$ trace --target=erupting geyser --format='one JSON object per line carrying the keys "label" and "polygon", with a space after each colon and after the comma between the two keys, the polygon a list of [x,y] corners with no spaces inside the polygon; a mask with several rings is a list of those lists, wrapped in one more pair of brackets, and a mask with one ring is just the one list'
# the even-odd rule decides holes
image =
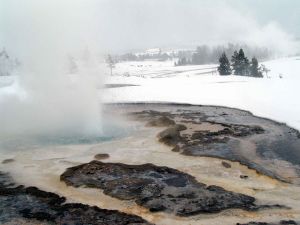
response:
{"label": "erupting geyser", "polygon": [[[7,139],[17,136],[54,136],[58,137],[67,136],[102,136],[101,119],[101,107],[97,89],[102,86],[103,73],[98,56],[91,54],[83,60],[78,52],[88,46],[92,53],[99,53],[99,49],[94,45],[96,38],[95,32],[91,32],[92,26],[96,21],[91,12],[93,8],[92,4],[87,4],[91,10],[80,10],[80,4],[72,1],[55,2],[49,1],[45,2],[35,1],[30,4],[14,1],[4,3],[6,8],[4,28],[12,27],[4,34],[4,46],[21,61],[22,65],[12,87],[7,88],[10,92],[3,94],[6,88],[1,89],[0,104],[0,136]],[[66,66],[68,54],[76,54],[77,72],[70,74]],[[18,30],[12,28],[17,26]],[[20,91],[10,91],[16,89]]]}

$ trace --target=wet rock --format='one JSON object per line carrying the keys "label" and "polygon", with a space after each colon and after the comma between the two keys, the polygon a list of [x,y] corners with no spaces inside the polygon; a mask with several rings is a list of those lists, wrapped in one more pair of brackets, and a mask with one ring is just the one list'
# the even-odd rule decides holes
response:
{"label": "wet rock", "polygon": [[187,127],[185,125],[181,124],[176,124],[175,126],[174,124],[174,129],[178,131],[183,131],[187,129]]}
{"label": "wet rock", "polygon": [[180,151],[180,147],[177,145],[171,150],[174,152],[179,152]]}
{"label": "wet rock", "polygon": [[[163,105],[163,111],[143,110],[134,114],[146,121],[165,116],[181,123],[183,123],[187,131],[179,130],[174,128],[177,124],[171,126],[157,135],[159,141],[171,147],[173,152],[180,152],[180,154],[191,156],[205,156],[214,157],[231,161],[236,161],[259,173],[279,180],[285,182],[300,183],[300,173],[299,150],[300,142],[298,137],[299,133],[295,130],[288,127],[284,124],[278,123],[270,120],[257,117],[246,111],[221,107],[205,106],[167,105]],[[279,169],[274,169],[272,161],[276,159],[285,160],[292,164],[290,168],[297,176],[293,179],[284,172],[280,172]],[[159,106],[153,104],[149,107],[159,109]],[[249,157],[249,155],[256,155],[257,157]],[[285,154],[289,148],[289,154]]]}
{"label": "wet rock", "polygon": [[[224,137],[223,134],[219,134],[222,132],[213,132],[201,131],[197,131],[193,133],[190,138],[192,141],[193,142],[188,142],[187,140],[187,144],[189,143],[193,145],[205,144],[216,143],[227,143],[229,139],[228,137]],[[219,133],[217,134],[215,133]]]}
{"label": "wet rock", "polygon": [[260,222],[248,222],[250,223],[242,224],[238,223],[235,225],[272,225],[270,223]]}
{"label": "wet rock", "polygon": [[176,126],[175,126],[168,128],[158,134],[157,136],[159,139],[159,141],[165,144],[170,146],[174,146],[175,147],[178,143],[182,141],[183,139],[180,134],[180,132]]}
{"label": "wet rock", "polygon": [[195,180],[195,178],[190,175],[171,168],[156,166],[152,164],[134,165],[130,165],[119,163],[104,163],[100,161],[90,161],[92,162],[69,168],[61,175],[61,180],[67,184],[76,187],[85,186],[102,189],[105,194],[115,197],[122,200],[134,200],[137,204],[147,208],[152,212],[163,211],[169,213],[173,213],[179,216],[188,216],[203,213],[213,213],[232,208],[239,208],[247,210],[255,210],[265,206],[256,206],[254,197],[228,191],[218,186],[208,186]]}
{"label": "wet rock", "polygon": [[69,203],[65,204],[65,198],[53,193],[40,190],[35,187],[28,187],[8,185],[7,183],[10,183],[10,179],[6,174],[0,173],[0,224],[8,223],[9,224],[26,224],[30,225],[35,224],[59,224],[72,225],[79,224],[102,225],[114,224],[123,225],[151,225],[149,223],[140,217],[123,213],[115,210],[108,210],[77,203]]}
{"label": "wet rock", "polygon": [[146,124],[146,126],[164,127],[175,125],[175,121],[166,116],[163,116],[153,119]]}
{"label": "wet rock", "polygon": [[222,166],[226,168],[231,168],[231,164],[228,163],[224,161],[222,161]]}
{"label": "wet rock", "polygon": [[6,159],[2,161],[2,164],[6,164],[11,163],[15,161],[14,159]]}
{"label": "wet rock", "polygon": [[246,223],[244,224],[238,223],[235,225],[296,225],[300,224],[292,220],[281,220],[281,221],[277,223],[273,223],[259,222],[252,222]]}
{"label": "wet rock", "polygon": [[243,179],[247,179],[250,178],[246,175],[240,175],[240,178]]}
{"label": "wet rock", "polygon": [[172,114],[168,112],[161,112],[153,110],[142,110],[144,111],[132,112],[129,114],[134,117],[143,120],[145,120],[149,122],[154,119],[160,118],[161,117],[165,117],[172,118]]}
{"label": "wet rock", "polygon": [[106,159],[110,157],[109,154],[105,153],[101,153],[96,155],[93,157],[97,160],[102,160]]}
{"label": "wet rock", "polygon": [[[177,124],[172,120],[168,118],[171,117],[176,117],[168,112],[168,117],[166,115],[167,112],[161,112],[150,110],[152,111],[143,111],[139,114],[149,119],[152,115],[155,119],[150,120],[149,124],[153,126],[161,124],[165,124],[168,128],[158,134],[159,141],[167,145],[175,147],[176,145],[180,144],[182,150],[182,154],[191,155],[193,152],[185,149],[189,149],[193,146],[198,146],[210,148],[212,144],[219,143],[228,143],[231,137],[240,138],[258,134],[264,133],[264,129],[260,127],[255,125],[251,126],[238,124],[230,124],[222,123],[211,121],[206,121],[208,117],[204,117],[203,114],[199,114],[200,118],[204,120],[203,122],[208,123],[212,125],[217,125],[224,128],[217,131],[201,130],[196,129],[189,133],[181,135],[181,131],[187,130],[187,126],[182,124]],[[183,119],[181,121],[187,124],[196,124],[194,118],[195,120],[196,115],[189,113],[183,113],[176,116]]]}
{"label": "wet rock", "polygon": [[279,224],[282,225],[296,225],[300,224],[292,220],[282,220],[282,222],[281,220]]}

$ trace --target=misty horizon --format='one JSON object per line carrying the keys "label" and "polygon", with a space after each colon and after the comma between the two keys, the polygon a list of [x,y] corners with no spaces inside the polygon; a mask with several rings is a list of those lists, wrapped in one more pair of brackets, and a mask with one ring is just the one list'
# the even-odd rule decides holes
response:
{"label": "misty horizon", "polygon": [[295,50],[295,41],[300,35],[298,18],[300,10],[300,3],[294,0],[290,1],[249,1],[225,0],[209,1],[205,0],[199,1],[192,0],[187,2],[178,0],[172,1],[168,0],[160,1],[139,1],[135,0],[117,1],[97,0],[85,1],[64,1],[42,2],[35,0],[20,1],[12,0],[4,0],[1,4],[1,20],[2,34],[0,38],[0,46],[5,48],[15,56],[32,44],[41,44],[41,38],[46,43],[62,46],[65,51],[79,50],[88,47],[98,52],[122,53],[157,47],[164,48],[170,48],[193,47],[204,44],[212,45],[233,43],[253,45],[261,47],[277,48],[280,53],[289,54]]}

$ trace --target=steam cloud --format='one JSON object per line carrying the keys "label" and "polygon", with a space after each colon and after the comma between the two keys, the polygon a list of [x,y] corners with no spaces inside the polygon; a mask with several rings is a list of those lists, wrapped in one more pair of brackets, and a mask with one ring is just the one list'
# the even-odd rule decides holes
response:
{"label": "steam cloud", "polygon": [[9,94],[0,96],[0,132],[1,136],[24,135],[101,135],[101,109],[96,87],[101,81],[102,72],[95,53],[85,63],[81,63],[78,74],[74,77],[67,74],[65,66],[67,59],[67,55],[79,49],[87,47],[96,53],[99,48],[95,43],[97,38],[95,25],[97,20],[93,13],[94,6],[93,2],[81,1],[41,1],[37,0],[23,1],[8,0],[3,3],[5,13],[3,27],[5,36],[3,41],[8,50],[19,58],[23,66],[17,81],[14,86],[21,90],[16,94]]}

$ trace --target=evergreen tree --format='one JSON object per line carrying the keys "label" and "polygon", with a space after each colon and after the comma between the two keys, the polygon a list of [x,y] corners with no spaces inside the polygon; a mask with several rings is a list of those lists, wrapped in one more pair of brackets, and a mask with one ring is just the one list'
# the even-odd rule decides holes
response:
{"label": "evergreen tree", "polygon": [[226,52],[224,52],[219,59],[220,66],[219,64],[218,70],[220,75],[230,75],[232,71],[230,65],[230,63],[225,53]]}
{"label": "evergreen tree", "polygon": [[177,66],[183,66],[188,64],[188,62],[186,58],[187,57],[183,57],[179,59],[176,65]]}
{"label": "evergreen tree", "polygon": [[251,65],[249,69],[250,73],[251,76],[256,77],[263,77],[262,73],[258,65],[258,61],[254,56],[251,61]]}
{"label": "evergreen tree", "polygon": [[238,59],[238,52],[236,51],[234,51],[233,56],[232,55],[231,59],[233,70],[235,75],[237,75],[239,71],[238,64],[239,66]]}
{"label": "evergreen tree", "polygon": [[249,75],[249,66],[250,66],[248,58],[246,57],[245,56],[243,49],[240,49],[238,53],[235,51],[233,56],[232,57],[231,62],[232,60],[232,65],[234,70],[234,74],[236,75],[240,75],[245,76]]}
{"label": "evergreen tree", "polygon": [[246,57],[245,56],[243,49],[240,49],[238,56],[238,59],[240,63],[240,74],[244,76],[250,75],[249,74],[249,70],[250,64],[248,58]]}

